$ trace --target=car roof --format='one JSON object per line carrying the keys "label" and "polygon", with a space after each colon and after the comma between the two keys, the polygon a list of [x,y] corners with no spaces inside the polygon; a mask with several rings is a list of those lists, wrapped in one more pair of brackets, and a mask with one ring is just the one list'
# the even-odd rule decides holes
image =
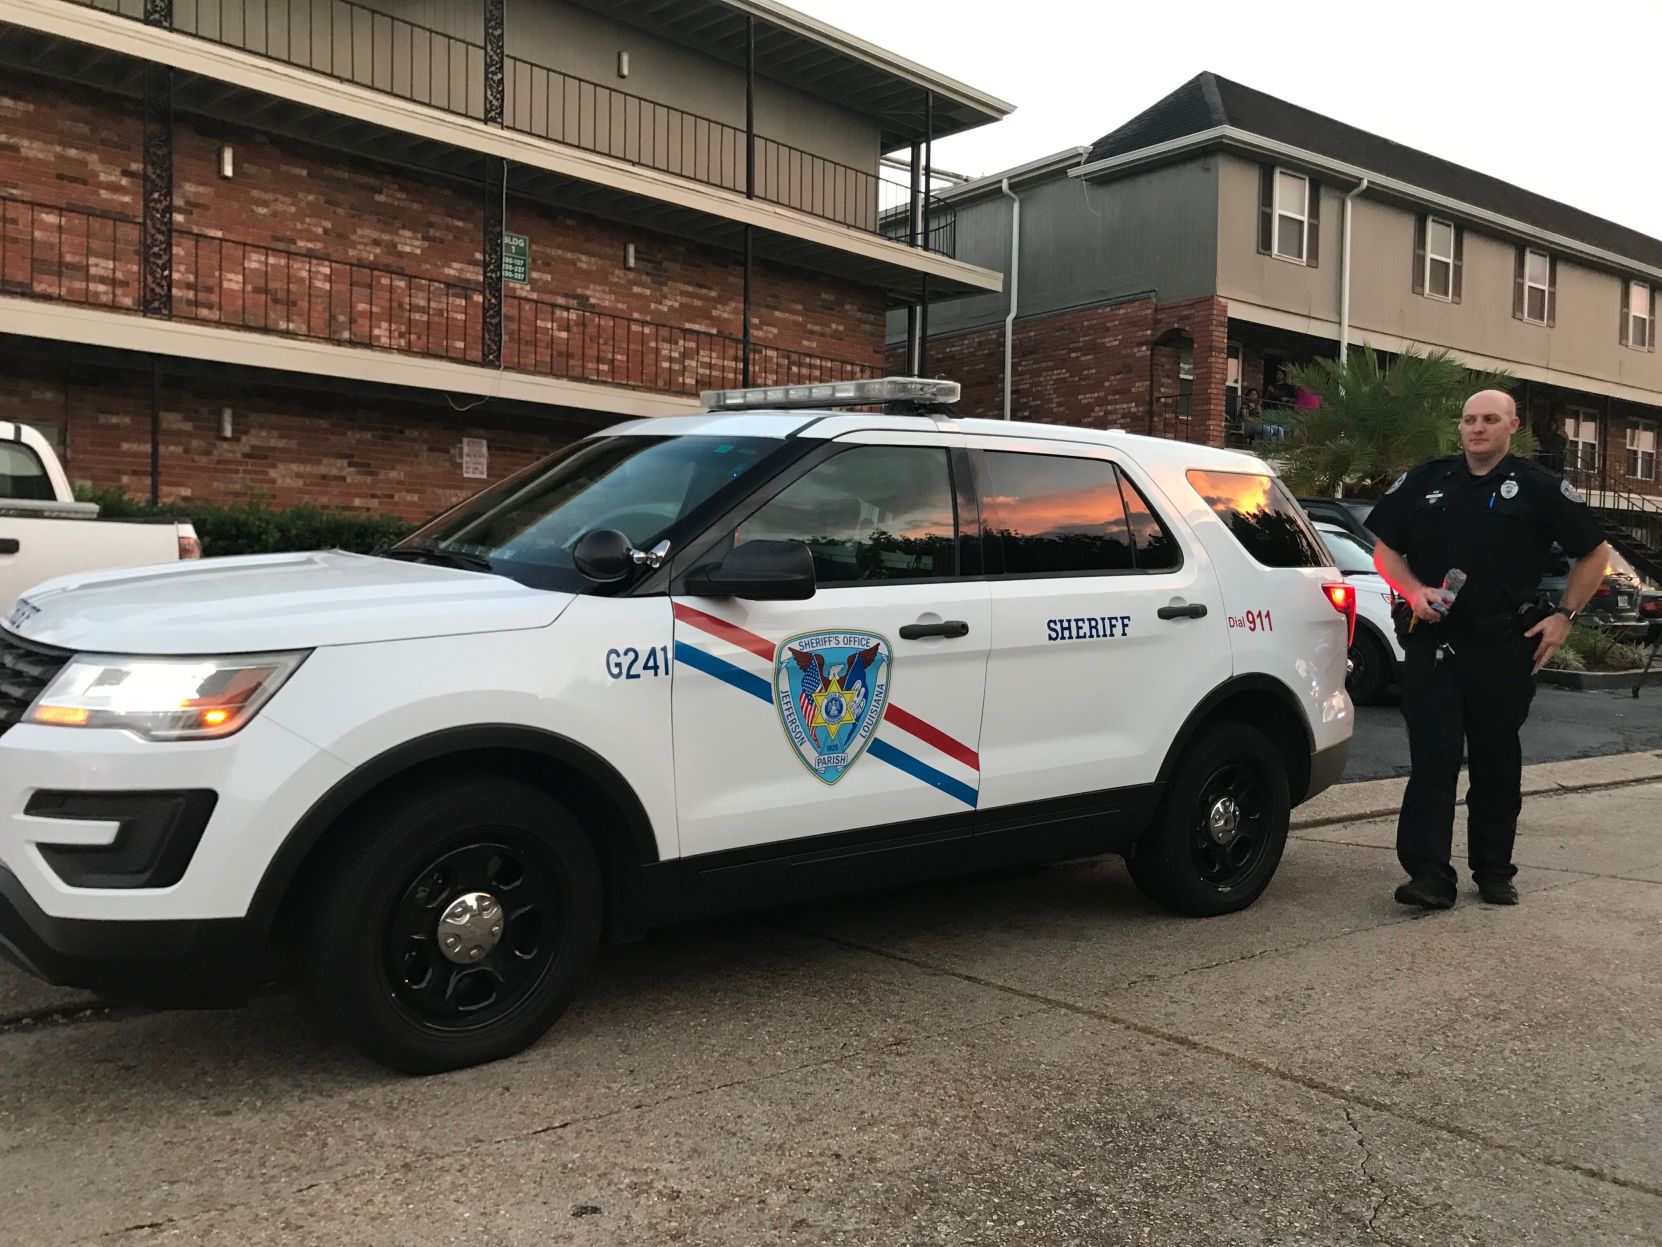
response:
{"label": "car roof", "polygon": [[641,419],[610,427],[595,436],[634,435],[679,436],[780,437],[798,436],[831,438],[865,430],[910,431],[922,425],[973,436],[1052,441],[1123,449],[1142,465],[1152,467],[1201,468],[1275,475],[1275,469],[1259,457],[1245,452],[1113,430],[1101,430],[1063,424],[855,412],[844,410],[797,409],[695,414]]}

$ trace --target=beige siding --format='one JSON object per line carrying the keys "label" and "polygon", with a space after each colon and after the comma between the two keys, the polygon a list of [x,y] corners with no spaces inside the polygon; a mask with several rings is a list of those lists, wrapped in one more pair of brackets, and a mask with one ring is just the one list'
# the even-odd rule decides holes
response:
{"label": "beige siding", "polygon": [[1414,214],[1410,209],[1373,201],[1364,195],[1355,202],[1354,213],[1352,324],[1357,331],[1373,330],[1426,344],[1479,354],[1513,365],[1545,369],[1662,392],[1662,353],[1631,350],[1621,344],[1619,315],[1625,280],[1559,256],[1555,324],[1549,328],[1513,317],[1516,245],[1469,228],[1465,230],[1462,301],[1457,304],[1413,293]]}
{"label": "beige siding", "polygon": [[1340,224],[1344,196],[1334,188],[1322,187],[1318,263],[1315,268],[1258,252],[1259,165],[1239,157],[1223,154],[1219,158],[1219,199],[1218,292],[1226,298],[1243,300],[1318,319],[1334,319],[1338,316]]}
{"label": "beige siding", "polygon": [[[1468,227],[1464,233],[1462,301],[1457,304],[1413,293],[1415,212],[1363,193],[1353,203],[1351,322],[1353,340],[1365,341],[1369,333],[1494,360],[1510,368],[1539,370],[1662,392],[1662,353],[1636,351],[1620,344],[1619,315],[1626,279],[1558,257],[1556,323],[1549,328],[1512,317],[1515,244]],[[1337,327],[1342,246],[1343,190],[1323,188],[1320,266],[1313,270],[1257,252],[1258,164],[1230,155],[1221,159],[1219,210],[1219,292],[1226,297]]]}

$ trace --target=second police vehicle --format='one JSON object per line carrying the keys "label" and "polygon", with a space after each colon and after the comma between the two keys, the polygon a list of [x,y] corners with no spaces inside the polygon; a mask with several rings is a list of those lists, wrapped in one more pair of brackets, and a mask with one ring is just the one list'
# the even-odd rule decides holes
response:
{"label": "second police vehicle", "polygon": [[706,394],[709,414],[631,422],[579,442],[457,506],[378,557],[333,552],[235,558],[60,579],[27,591],[0,629],[0,953],[51,982],[169,1003],[224,1000],[292,967],[345,1035],[392,1068],[430,1072],[503,1057],[537,1040],[572,999],[599,944],[699,915],[1019,862],[1122,852],[1139,887],[1179,914],[1218,915],[1252,904],[1277,870],[1293,809],[1341,775],[1353,725],[1344,676],[1356,601],[1297,505],[1263,461],[1237,452],[1064,426],[953,419],[954,383],[896,379]]}

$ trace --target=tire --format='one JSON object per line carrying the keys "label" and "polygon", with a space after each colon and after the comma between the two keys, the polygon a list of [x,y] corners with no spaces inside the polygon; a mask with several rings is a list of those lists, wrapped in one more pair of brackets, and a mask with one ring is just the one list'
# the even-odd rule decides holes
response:
{"label": "tire", "polygon": [[[302,913],[305,971],[315,998],[343,1035],[370,1057],[395,1070],[422,1075],[479,1064],[515,1054],[536,1041],[566,1009],[591,964],[602,931],[602,877],[593,847],[576,820],[558,802],[528,784],[480,776],[411,789],[374,811],[350,831]],[[467,925],[439,928],[461,897],[486,895]],[[449,953],[441,946],[445,937],[457,944]]]}
{"label": "tire", "polygon": [[[1213,916],[1238,911],[1252,904],[1269,884],[1284,851],[1291,811],[1285,761],[1270,739],[1255,727],[1233,722],[1218,722],[1201,729],[1180,758],[1152,826],[1137,843],[1127,863],[1133,879],[1146,896],[1185,916]],[[1208,817],[1225,796],[1234,801],[1239,815],[1230,841],[1221,841],[1229,828],[1220,826],[1217,836],[1208,831]]]}
{"label": "tire", "polygon": [[1359,628],[1349,653],[1350,669],[1346,683],[1347,689],[1354,703],[1361,705],[1374,705],[1383,702],[1394,679],[1394,657],[1378,639],[1370,633]]}

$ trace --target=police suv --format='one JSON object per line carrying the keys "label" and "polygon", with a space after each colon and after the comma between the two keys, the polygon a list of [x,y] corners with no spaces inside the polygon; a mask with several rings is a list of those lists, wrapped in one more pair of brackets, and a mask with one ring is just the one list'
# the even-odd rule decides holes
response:
{"label": "police suv", "polygon": [[335,552],[235,558],[59,579],[26,592],[0,630],[0,952],[49,981],[165,1003],[223,1002],[292,966],[345,1034],[389,1067],[424,1073],[500,1058],[536,1041],[570,1002],[603,936],[622,940],[688,917],[1020,862],[1122,852],[1140,888],[1178,913],[1212,916],[1249,906],[1272,879],[1294,807],[1338,779],[1353,726],[1344,675],[1356,601],[1292,497],[1260,459],[1206,447],[1064,426],[953,419],[954,383],[897,379],[705,394],[709,414],[631,422],[586,439],[464,502],[377,557]]}

